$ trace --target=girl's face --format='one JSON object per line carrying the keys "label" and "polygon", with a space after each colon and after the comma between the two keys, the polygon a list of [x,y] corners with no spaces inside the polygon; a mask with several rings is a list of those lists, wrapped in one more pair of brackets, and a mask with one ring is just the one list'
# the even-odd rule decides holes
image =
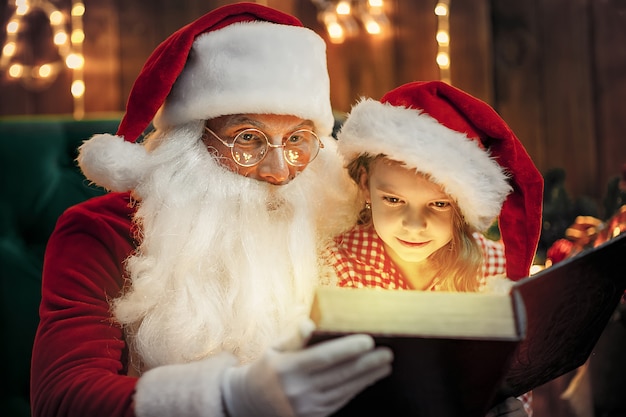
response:
{"label": "girl's face", "polygon": [[414,170],[406,169],[400,163],[377,157],[370,165],[369,176],[364,170],[361,175],[360,185],[366,196],[366,200],[371,202],[371,211],[374,228],[384,243],[386,251],[396,263],[420,263],[427,259],[430,255],[450,242],[453,235],[453,221],[454,211],[452,199],[445,194],[442,188]]}

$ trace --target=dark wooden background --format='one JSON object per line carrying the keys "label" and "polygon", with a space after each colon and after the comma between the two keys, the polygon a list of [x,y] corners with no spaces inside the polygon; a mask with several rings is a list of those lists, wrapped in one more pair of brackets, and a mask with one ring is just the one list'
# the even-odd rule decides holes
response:
{"label": "dark wooden background", "polygon": [[[600,201],[606,191],[607,181],[618,174],[626,159],[626,115],[622,110],[626,92],[626,1],[619,0],[451,0],[451,41],[452,83],[492,104],[516,132],[543,173],[556,167],[566,171],[566,187],[572,197],[587,196]],[[214,0],[85,0],[86,10],[84,21],[86,36],[84,47],[87,117],[123,110],[127,94],[143,63],[154,47],[176,29],[213,8],[231,2]],[[402,83],[420,79],[437,79],[439,75],[435,60],[437,46],[434,38],[437,22],[433,10],[436,0],[387,0],[387,11],[394,27],[391,34],[381,39],[361,35],[340,45],[329,44],[328,53],[333,105],[338,112],[346,112],[359,96],[379,97],[388,90]],[[30,91],[0,74],[0,115],[72,114],[73,105],[69,90],[72,75],[66,69],[50,87],[42,91]],[[260,2],[296,15],[308,26],[325,36],[316,16],[316,9],[310,0],[267,0]],[[12,0],[0,0],[0,20],[3,28],[11,9]],[[69,8],[70,0],[51,0],[59,7]]]}

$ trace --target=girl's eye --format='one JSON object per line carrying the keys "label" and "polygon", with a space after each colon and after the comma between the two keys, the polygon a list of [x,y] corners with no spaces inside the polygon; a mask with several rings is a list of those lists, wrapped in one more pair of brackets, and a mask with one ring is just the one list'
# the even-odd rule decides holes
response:
{"label": "girl's eye", "polygon": [[383,201],[393,205],[401,203],[402,200],[396,197],[387,196],[383,196]]}
{"label": "girl's eye", "polygon": [[450,206],[450,203],[446,201],[437,201],[433,203],[434,206],[439,209],[444,209]]}

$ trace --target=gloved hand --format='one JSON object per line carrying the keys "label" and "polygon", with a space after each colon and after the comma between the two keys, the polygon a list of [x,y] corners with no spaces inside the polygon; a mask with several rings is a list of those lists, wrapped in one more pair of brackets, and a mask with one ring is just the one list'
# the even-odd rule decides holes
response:
{"label": "gloved hand", "polygon": [[373,339],[369,336],[360,334],[348,336],[328,341],[296,351],[283,351],[273,348],[257,361],[243,366],[228,368],[223,374],[221,385],[223,400],[229,415],[233,417],[257,417],[261,416],[298,417],[325,417],[338,410],[363,389],[389,374],[391,370],[392,352],[387,348],[375,348]]}
{"label": "gloved hand", "polygon": [[506,400],[490,409],[485,417],[528,417],[528,413],[527,413],[521,400],[513,397],[506,398]]}

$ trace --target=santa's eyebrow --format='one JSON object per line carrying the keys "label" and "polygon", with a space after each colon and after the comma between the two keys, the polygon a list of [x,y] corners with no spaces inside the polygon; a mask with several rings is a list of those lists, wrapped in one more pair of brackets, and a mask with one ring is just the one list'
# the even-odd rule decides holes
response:
{"label": "santa's eyebrow", "polygon": [[[267,127],[268,125],[256,119],[249,117],[245,115],[236,115],[229,119],[223,128],[228,128],[243,124],[247,124],[251,125],[260,130],[261,130]],[[314,129],[314,125],[313,121],[307,119],[298,124],[293,127],[293,131],[306,128],[307,129]]]}
{"label": "santa's eyebrow", "polygon": [[239,116],[234,116],[228,120],[224,127],[230,127],[241,124],[249,124],[259,128],[265,127],[265,125],[257,120],[243,115],[237,115]]}

